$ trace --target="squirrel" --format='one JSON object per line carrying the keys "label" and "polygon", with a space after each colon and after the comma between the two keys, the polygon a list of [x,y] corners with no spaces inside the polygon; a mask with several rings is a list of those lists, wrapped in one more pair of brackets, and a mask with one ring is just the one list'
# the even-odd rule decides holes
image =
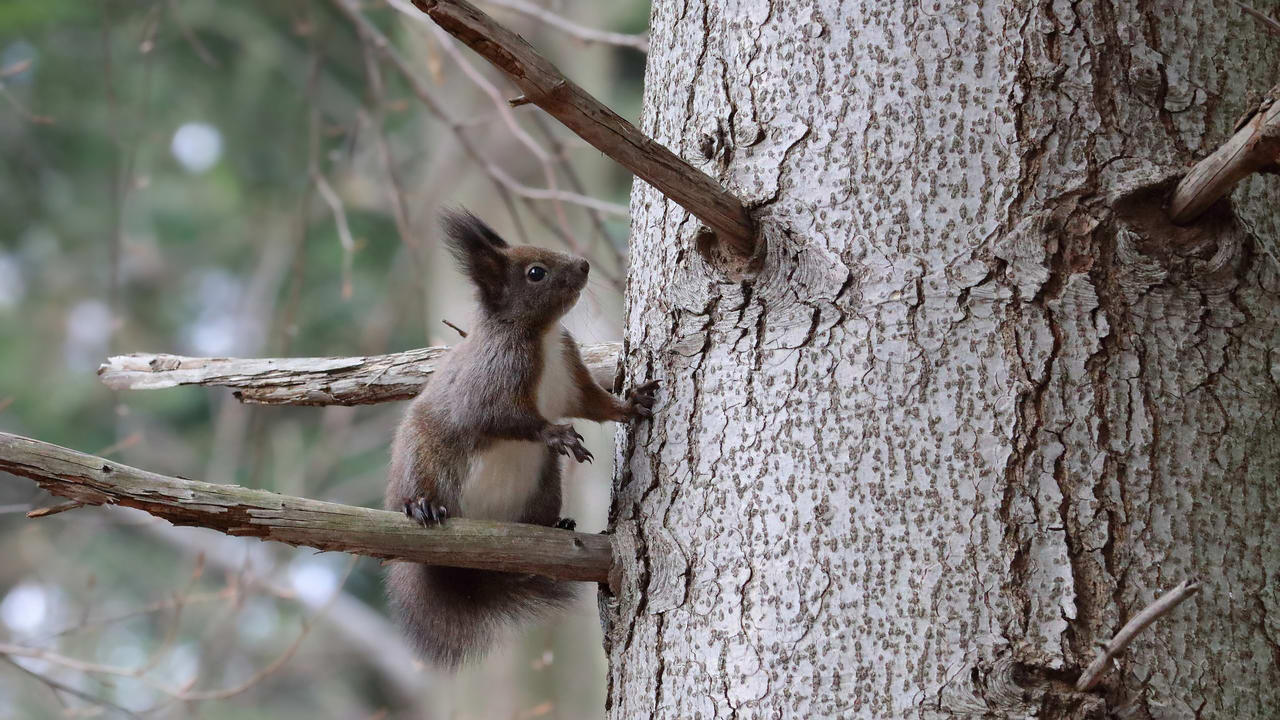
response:
{"label": "squirrel", "polygon": [[[590,463],[592,456],[571,424],[559,424],[566,417],[622,422],[651,417],[657,381],[640,385],[621,401],[596,383],[582,361],[574,339],[559,322],[574,305],[587,282],[590,264],[584,258],[531,246],[511,246],[469,211],[449,211],[441,218],[447,247],[476,290],[480,308],[477,325],[446,357],[405,413],[392,444],[386,505],[429,527],[457,517],[529,523],[574,530],[574,520],[561,517],[560,454]],[[541,576],[395,562],[387,573],[387,590],[394,612],[421,657],[447,669],[483,654],[504,622],[524,620],[567,603],[572,594],[566,585]]]}

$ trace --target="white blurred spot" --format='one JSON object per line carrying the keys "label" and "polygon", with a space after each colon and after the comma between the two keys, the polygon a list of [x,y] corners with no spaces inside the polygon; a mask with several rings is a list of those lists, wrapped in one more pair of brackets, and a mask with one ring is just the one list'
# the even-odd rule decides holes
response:
{"label": "white blurred spot", "polygon": [[157,666],[157,671],[165,680],[169,684],[175,686],[185,686],[197,677],[200,666],[200,656],[198,647],[193,643],[184,643],[173,648],[164,662]]}
{"label": "white blurred spot", "polygon": [[115,686],[113,692],[115,702],[126,708],[135,712],[144,712],[153,707],[157,701],[157,691],[141,680],[133,678],[114,678]]}
{"label": "white blurred spot", "polygon": [[288,571],[291,587],[305,604],[313,607],[327,601],[338,587],[338,574],[329,564],[321,560],[310,558],[298,558],[290,564]]}
{"label": "white blurred spot", "polygon": [[13,308],[21,301],[25,294],[25,286],[17,260],[8,254],[0,253],[0,309]]}
{"label": "white blurred spot", "polygon": [[237,632],[243,640],[252,643],[259,643],[271,637],[278,629],[280,622],[279,613],[274,602],[263,598],[254,598],[246,602],[236,625]]}
{"label": "white blurred spot", "polygon": [[199,174],[208,170],[216,164],[222,155],[223,142],[220,130],[206,123],[192,122],[180,126],[174,135],[171,144],[171,151],[176,160],[190,173]]}
{"label": "white blurred spot", "polygon": [[188,341],[195,354],[216,356],[234,354],[254,328],[242,328],[237,321],[237,311],[243,292],[243,284],[234,276],[221,270],[214,270],[202,273],[199,277],[196,294],[199,307],[196,322],[187,329]]}
{"label": "white blurred spot", "polygon": [[109,646],[99,648],[99,654],[107,664],[126,669],[134,669],[145,665],[148,660],[148,655],[141,645],[128,638],[123,638],[118,634],[112,636],[112,641]]}
{"label": "white blurred spot", "polygon": [[48,616],[49,604],[48,592],[41,585],[31,582],[23,582],[13,588],[0,603],[0,620],[13,631],[19,633],[31,633],[40,628]]}
{"label": "white blurred spot", "polygon": [[85,300],[78,303],[68,312],[66,320],[66,333],[65,358],[68,366],[76,370],[95,369],[106,354],[112,329],[112,317],[108,306],[100,300]]}

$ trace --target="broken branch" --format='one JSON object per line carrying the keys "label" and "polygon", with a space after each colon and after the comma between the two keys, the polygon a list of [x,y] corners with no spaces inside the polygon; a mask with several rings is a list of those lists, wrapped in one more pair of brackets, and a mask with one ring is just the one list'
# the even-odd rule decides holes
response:
{"label": "broken branch", "polygon": [[136,508],[179,525],[207,527],[228,534],[391,560],[543,575],[560,580],[607,582],[612,560],[610,539],[602,535],[576,533],[534,525],[454,518],[437,528],[424,528],[400,513],[325,502],[232,485],[219,485],[156,474],[55,445],[7,433],[0,433],[0,471],[29,478],[51,493],[88,505],[118,505]]}
{"label": "broken branch", "polygon": [[[199,358],[162,354],[137,353],[109,358],[98,370],[101,380],[113,390],[159,389],[185,385],[230,387],[241,402],[255,404],[323,406],[328,405],[359,405],[410,399],[420,391],[449,347],[437,346],[384,355],[328,358]],[[621,343],[584,344],[580,348],[584,362],[598,383],[607,388],[612,386]]]}
{"label": "broken branch", "polygon": [[1254,114],[1239,125],[1234,135],[1215,152],[1195,165],[1177,186],[1170,201],[1169,216],[1175,224],[1184,225],[1195,221],[1213,204],[1230,193],[1239,182],[1252,173],[1265,170],[1275,171],[1280,163],[1280,85],[1277,85],[1268,95]]}
{"label": "broken branch", "polygon": [[1100,679],[1110,662],[1123,651],[1138,634],[1158,619],[1171,611],[1186,599],[1198,592],[1200,585],[1196,582],[1184,581],[1177,586],[1153,602],[1127,622],[1086,669],[1077,682],[1076,689],[1083,692],[1092,689]]}

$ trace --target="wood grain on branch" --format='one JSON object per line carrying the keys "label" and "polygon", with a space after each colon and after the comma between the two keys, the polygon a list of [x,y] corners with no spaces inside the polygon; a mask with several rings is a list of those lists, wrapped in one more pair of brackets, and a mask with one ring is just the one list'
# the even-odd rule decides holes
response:
{"label": "wood grain on branch", "polygon": [[753,223],[742,202],[722,187],[720,183],[647,136],[570,80],[522,38],[464,0],[412,0],[414,5],[444,29],[470,47],[511,78],[529,102],[537,105],[589,143],[696,216],[714,231],[726,249],[742,259],[755,257],[756,243]]}
{"label": "wood grain on branch", "polygon": [[561,580],[607,582],[613,556],[607,536],[571,532],[533,525],[454,519],[437,528],[424,528],[399,513],[318,501],[232,485],[219,485],[157,474],[47,443],[0,432],[0,471],[30,478],[50,493],[89,505],[118,505],[136,508],[179,525],[207,527],[229,534],[392,560],[542,575]]}
{"label": "wood grain on branch", "polygon": [[1280,84],[1270,91],[1254,114],[1238,125],[1235,134],[1215,152],[1195,165],[1177,186],[1169,203],[1169,217],[1176,224],[1187,224],[1195,221],[1213,204],[1230,193],[1239,182],[1254,172],[1263,171],[1280,172]]}
{"label": "wood grain on branch", "polygon": [[[328,358],[199,358],[162,354],[137,353],[109,358],[97,371],[105,385],[115,390],[160,389],[184,385],[232,387],[237,398],[246,403],[280,405],[361,405],[409,399],[418,393],[449,347],[437,346],[384,355]],[[606,388],[612,387],[620,343],[580,345],[583,360],[597,381]]]}

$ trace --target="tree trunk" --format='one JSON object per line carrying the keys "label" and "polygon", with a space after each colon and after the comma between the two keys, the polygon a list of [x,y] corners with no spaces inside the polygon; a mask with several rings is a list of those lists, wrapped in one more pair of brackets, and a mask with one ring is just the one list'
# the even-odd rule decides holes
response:
{"label": "tree trunk", "polygon": [[[1256,177],[1189,229],[1168,224],[1162,205],[1176,175],[1227,137],[1249,90],[1264,91],[1280,79],[1280,52],[1233,4],[1046,3],[1027,8],[996,1],[908,6],[876,0],[814,0],[804,3],[654,0],[643,129],[755,206],[768,244],[762,270],[752,276],[700,252],[698,221],[638,181],[635,190],[626,361],[630,381],[662,380],[658,417],[624,442],[612,516],[623,569],[618,596],[604,598],[612,718],[769,717],[1270,717],[1280,701],[1280,271],[1266,248],[1277,246],[1280,184]],[[1200,578],[1203,591],[1141,634],[1093,692],[1075,692],[1074,681],[1102,643],[1160,593],[1188,577]]]}

